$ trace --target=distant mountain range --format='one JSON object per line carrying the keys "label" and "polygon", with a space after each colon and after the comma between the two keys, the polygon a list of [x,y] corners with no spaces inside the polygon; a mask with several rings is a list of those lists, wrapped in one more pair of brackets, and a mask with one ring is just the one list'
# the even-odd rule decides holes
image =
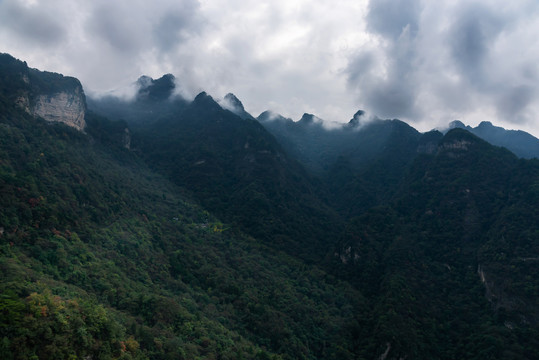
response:
{"label": "distant mountain range", "polygon": [[501,127],[494,126],[491,122],[485,121],[481,122],[478,126],[474,128],[465,125],[459,121],[454,121],[449,124],[449,129],[456,128],[463,128],[494,145],[504,147],[508,149],[520,157],[529,159],[534,158],[539,158],[539,142],[537,138],[526,132],[519,130],[507,130]]}
{"label": "distant mountain range", "polygon": [[190,102],[178,96],[172,74],[156,80],[145,76],[138,79],[133,100],[114,97],[86,98],[78,80],[34,69],[8,55],[0,53],[0,273],[0,359],[36,358],[45,359],[414,359],[535,359],[539,350],[539,168],[533,136],[483,123],[474,129],[455,121],[447,131],[420,132],[400,120],[367,119],[360,109],[347,124],[329,126],[310,113],[295,121],[267,111],[253,118],[233,93],[218,101],[203,91]]}
{"label": "distant mountain range", "polygon": [[[310,149],[314,151],[331,152],[350,151],[350,142],[363,142],[357,138],[353,134],[370,122],[365,118],[365,111],[359,110],[348,123],[339,126],[334,124],[330,128],[323,126],[325,121],[311,114],[304,114],[298,122],[268,111],[263,112],[256,118],[260,122],[282,142],[305,161],[311,164],[315,170],[319,171],[324,164],[315,162],[304,152]],[[179,96],[174,94],[175,86],[175,77],[171,74],[167,74],[156,80],[146,76],[142,76],[136,81],[137,91],[134,102],[122,100],[117,97],[111,96],[95,99],[89,99],[89,107],[96,112],[119,118],[136,121],[137,116],[146,118],[158,118],[165,109],[170,109],[172,103],[179,107],[184,106],[186,102]],[[521,158],[539,158],[539,140],[529,133],[519,130],[507,130],[501,127],[494,126],[491,122],[484,121],[474,128],[466,125],[460,121],[456,120],[449,124],[446,131],[455,128],[463,128],[494,145],[505,147]],[[244,119],[256,119],[251,115],[246,111],[241,101],[234,94],[229,93],[219,103],[222,108],[230,111]],[[374,119],[375,124],[390,120]],[[339,139],[333,143],[331,139]],[[317,143],[309,145],[309,141]],[[359,136],[369,137],[363,134]]]}

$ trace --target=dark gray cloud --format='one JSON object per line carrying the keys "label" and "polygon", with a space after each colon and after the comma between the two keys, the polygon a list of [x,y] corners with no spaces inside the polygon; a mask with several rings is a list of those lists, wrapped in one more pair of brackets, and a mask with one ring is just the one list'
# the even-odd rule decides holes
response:
{"label": "dark gray cloud", "polygon": [[419,25],[420,3],[418,0],[378,0],[369,2],[367,18],[368,29],[390,39],[395,40],[400,36],[404,29],[408,27],[410,32],[414,35],[418,30]]}
{"label": "dark gray cloud", "polygon": [[[525,47],[529,46],[526,41],[518,36],[518,22],[523,20],[533,13],[537,14],[537,9],[530,8],[531,14],[508,12],[506,7],[500,6],[495,6],[491,3],[477,3],[473,2],[464,4],[457,8],[455,19],[450,25],[448,33],[448,41],[455,67],[462,80],[463,90],[470,92],[476,92],[484,97],[482,105],[489,104],[494,110],[497,117],[518,125],[536,120],[530,116],[530,107],[539,100],[537,96],[537,83],[532,80],[537,68],[528,62],[536,62],[536,54],[530,58],[526,54]],[[527,10],[523,7],[521,11]]]}
{"label": "dark gray cloud", "polygon": [[145,45],[144,24],[137,23],[137,18],[129,16],[127,12],[121,10],[121,6],[114,2],[102,3],[95,9],[87,20],[86,27],[87,25],[88,33],[93,38],[107,44],[112,48],[119,52],[126,54],[130,54],[137,51]]}
{"label": "dark gray cloud", "polygon": [[12,36],[23,38],[34,46],[47,47],[58,45],[65,41],[67,29],[63,27],[63,24],[57,20],[55,13],[46,7],[39,4],[32,6],[25,6],[20,2],[12,0],[3,0],[0,4],[0,22],[4,27],[9,28]]}
{"label": "dark gray cloud", "polygon": [[383,117],[395,117],[400,116],[413,117],[415,114],[415,93],[416,87],[414,83],[413,71],[410,59],[407,61],[398,61],[395,59],[387,59],[388,63],[384,72],[380,72],[379,66],[381,61],[373,54],[367,52],[356,56],[353,63],[351,63],[348,69],[349,83],[353,85],[355,91],[361,94],[363,100],[369,106],[369,111]]}
{"label": "dark gray cloud", "polygon": [[419,0],[403,0],[393,1],[385,0],[370,2],[367,15],[367,29],[381,38],[381,43],[376,49],[367,51],[360,50],[347,68],[349,85],[361,94],[370,111],[382,117],[403,117],[412,118],[418,114],[415,108],[417,80],[415,73],[416,57],[416,38],[419,28],[419,17],[420,11]]}
{"label": "dark gray cloud", "polygon": [[125,56],[144,51],[155,50],[159,53],[168,53],[180,46],[191,36],[199,32],[205,25],[204,19],[199,16],[199,3],[194,0],[169,1],[155,7],[151,3],[134,12],[132,2],[125,1],[103,1],[91,9],[90,13],[85,22],[87,32],[92,39],[98,39],[109,45],[111,49],[120,53]]}
{"label": "dark gray cloud", "polygon": [[526,114],[528,111],[529,107],[533,102],[538,100],[537,93],[537,86],[520,85],[512,88],[504,88],[497,97],[497,110],[503,117],[508,118],[513,117],[513,122],[518,123],[526,122]]}
{"label": "dark gray cloud", "polygon": [[455,19],[450,26],[450,30],[448,36],[448,42],[451,49],[452,56],[462,75],[475,87],[482,88],[488,83],[489,74],[486,62],[488,59],[491,46],[495,43],[496,38],[504,31],[505,21],[499,16],[493,10],[482,4],[470,3],[462,7],[456,14]]}
{"label": "dark gray cloud", "polygon": [[201,30],[206,24],[205,20],[199,15],[199,7],[197,1],[185,1],[184,6],[180,9],[174,9],[170,12],[163,14],[153,27],[152,31],[153,39],[161,51],[168,52],[187,40],[190,37],[200,33]]}
{"label": "dark gray cloud", "polygon": [[351,59],[346,71],[348,78],[348,82],[358,88],[357,90],[362,92],[361,85],[374,69],[375,63],[375,57],[373,53],[366,51],[364,52],[362,51]]}
{"label": "dark gray cloud", "polygon": [[385,117],[398,117],[413,122],[442,126],[443,122],[455,117],[472,123],[484,120],[496,121],[506,126],[526,126],[528,130],[539,128],[537,122],[539,97],[537,80],[539,53],[535,48],[539,41],[530,34],[539,31],[539,8],[536,2],[522,0],[510,4],[500,1],[466,0],[435,2],[425,2],[410,0],[388,1],[371,1],[368,8],[366,29],[373,37],[376,46],[359,48],[351,57],[345,71],[349,88],[355,92],[357,101],[362,107]]}

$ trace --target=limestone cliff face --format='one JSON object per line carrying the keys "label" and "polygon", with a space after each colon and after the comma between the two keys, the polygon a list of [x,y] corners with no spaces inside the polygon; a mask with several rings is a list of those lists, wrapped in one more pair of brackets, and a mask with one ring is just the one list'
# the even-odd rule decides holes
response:
{"label": "limestone cliff face", "polygon": [[28,67],[27,63],[16,59],[8,54],[0,53],[0,77],[2,84],[0,88],[0,98],[14,103],[24,111],[35,117],[40,117],[48,121],[64,123],[81,131],[85,129],[86,98],[80,81],[76,78],[52,72],[42,71]]}
{"label": "limestone cliff face", "polygon": [[34,116],[39,116],[48,121],[61,122],[82,131],[86,127],[85,118],[85,113],[86,109],[84,93],[83,94],[82,88],[75,88],[74,90],[68,91],[64,91],[53,94],[42,94],[35,96],[33,110],[32,112]]}

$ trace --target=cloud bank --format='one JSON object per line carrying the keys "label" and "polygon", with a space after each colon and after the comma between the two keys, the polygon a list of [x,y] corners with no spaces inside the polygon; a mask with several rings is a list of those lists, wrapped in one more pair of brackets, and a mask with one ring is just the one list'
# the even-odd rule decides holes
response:
{"label": "cloud bank", "polygon": [[357,94],[359,103],[382,117],[402,117],[416,123],[435,124],[459,118],[468,123],[489,120],[498,122],[510,127],[524,127],[537,133],[537,118],[539,114],[537,82],[539,51],[537,38],[534,34],[539,28],[539,3],[531,1],[517,1],[509,3],[497,1],[457,1],[425,2],[417,0],[403,0],[393,1],[383,0],[369,3],[366,19],[367,30],[376,37],[379,45],[366,49],[358,48],[346,69],[349,87]]}
{"label": "cloud bank", "polygon": [[175,74],[181,94],[192,96],[203,90],[219,98],[231,91],[240,98],[246,109],[256,116],[267,108],[297,120],[306,112],[331,121],[346,122],[359,108],[383,118],[400,118],[423,130],[443,126],[455,118],[473,126],[484,119],[509,128],[521,128],[539,136],[539,94],[538,90],[539,58],[539,3],[535,1],[460,0],[428,1],[413,0],[331,1],[175,0],[144,1],[140,0],[92,1],[46,0],[2,0],[0,4],[0,49],[28,62],[30,66],[79,77],[88,93],[99,93],[127,87],[143,74],[157,78],[166,73]]}

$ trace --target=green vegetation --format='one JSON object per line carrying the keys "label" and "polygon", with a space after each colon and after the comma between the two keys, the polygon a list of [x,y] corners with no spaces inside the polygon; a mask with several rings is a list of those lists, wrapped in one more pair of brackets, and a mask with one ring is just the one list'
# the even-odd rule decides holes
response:
{"label": "green vegetation", "polygon": [[[222,109],[212,98],[202,93],[190,104],[151,99],[132,103],[105,101],[108,116],[87,112],[85,133],[30,117],[17,103],[17,97],[25,91],[62,88],[69,78],[27,69],[26,64],[2,54],[0,66],[0,359],[514,359],[534,359],[539,350],[539,160],[520,160],[507,150],[493,147],[464,130],[421,134],[400,121],[381,121],[346,135],[347,152],[315,152],[316,144],[338,142],[338,131],[330,141],[314,128],[295,129],[297,137],[286,146],[311,172],[306,171],[259,123]],[[312,132],[308,149],[287,147],[303,136],[300,131]],[[132,134],[131,149],[126,149],[126,135]]]}
{"label": "green vegetation", "polygon": [[319,262],[331,249],[331,237],[335,228],[339,227],[339,220],[335,212],[317,196],[317,184],[296,161],[289,157],[271,135],[255,120],[243,119],[222,108],[207,94],[203,93],[181,112],[163,118],[133,134],[133,149],[154,169],[179,186],[189,189],[204,207],[227,222],[271,246],[307,260]]}
{"label": "green vegetation", "polygon": [[387,342],[391,344],[390,354],[394,357],[453,359],[516,358],[534,358],[538,348],[537,333],[539,301],[533,295],[539,281],[536,257],[538,240],[536,183],[539,178],[539,163],[519,160],[506,150],[493,147],[465,131],[453,130],[442,139],[437,154],[419,156],[411,167],[398,196],[387,206],[371,210],[351,222],[341,240],[338,262],[340,271],[366,295],[374,301],[378,350]]}
{"label": "green vegetation", "polygon": [[0,336],[2,358],[97,358],[205,359],[270,358],[356,358],[353,331],[358,332],[363,298],[354,288],[321,270],[264,245],[198,207],[182,190],[149,170],[137,156],[103,134],[110,130],[123,128],[89,114],[87,131],[93,138],[60,124],[50,124],[34,119],[12,105],[3,107],[0,128],[0,189],[2,197],[0,251],[0,265],[2,274]]}

